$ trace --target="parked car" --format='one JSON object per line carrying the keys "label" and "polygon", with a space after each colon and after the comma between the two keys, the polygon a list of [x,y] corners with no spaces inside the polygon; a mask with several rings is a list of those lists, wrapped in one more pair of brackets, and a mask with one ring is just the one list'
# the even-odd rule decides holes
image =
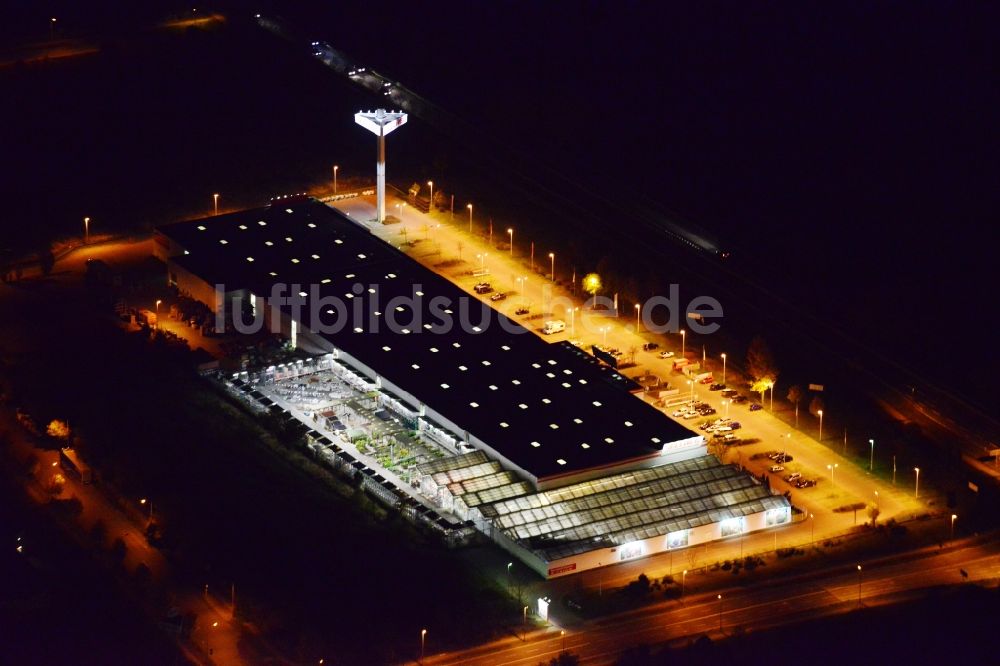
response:
{"label": "parked car", "polygon": [[529,308],[526,306],[520,306],[515,310],[515,314],[518,315],[524,315],[529,313]]}
{"label": "parked car", "polygon": [[659,348],[659,344],[655,342],[648,342],[643,345],[643,350],[647,351],[651,351],[656,349]]}
{"label": "parked car", "polygon": [[740,422],[733,421],[728,424],[733,430],[739,429],[742,427]]}
{"label": "parked car", "polygon": [[671,413],[671,416],[675,418],[679,418],[683,416],[687,413],[687,409],[685,408],[681,408]]}
{"label": "parked car", "polygon": [[776,473],[784,471],[784,467],[780,465],[773,465],[768,468],[768,472]]}
{"label": "parked car", "polygon": [[713,383],[709,388],[710,391],[719,391],[725,388],[725,385],[720,383]]}
{"label": "parked car", "polygon": [[747,402],[748,398],[746,396],[738,395],[737,395],[732,398],[732,402],[736,404],[742,404],[746,402]]}
{"label": "parked car", "polygon": [[670,351],[661,351],[659,354],[659,358],[663,359],[667,359],[672,357],[674,356],[674,352]]}
{"label": "parked car", "polygon": [[491,284],[487,282],[480,282],[474,286],[475,293],[482,295],[493,291]]}
{"label": "parked car", "polygon": [[731,433],[724,433],[724,439],[727,443],[731,443],[739,440],[737,434]]}
{"label": "parked car", "polygon": [[800,478],[801,478],[802,474],[798,472],[794,472],[785,476],[784,479],[789,482],[793,482]]}
{"label": "parked car", "polygon": [[758,403],[754,403],[750,405],[749,410],[752,411],[758,411],[762,409],[762,405]]}
{"label": "parked car", "polygon": [[497,292],[490,296],[490,300],[495,302],[507,299],[507,294],[504,292]]}
{"label": "parked car", "polygon": [[721,395],[727,398],[732,398],[738,395],[737,390],[729,388],[723,388]]}

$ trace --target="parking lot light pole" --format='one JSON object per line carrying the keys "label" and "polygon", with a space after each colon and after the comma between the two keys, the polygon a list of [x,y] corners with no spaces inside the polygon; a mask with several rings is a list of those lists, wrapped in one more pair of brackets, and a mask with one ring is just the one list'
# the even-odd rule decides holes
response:
{"label": "parking lot light pole", "polygon": [[682,573],[681,598],[683,598],[685,590],[686,575],[689,571],[685,569]]}
{"label": "parking lot light pole", "polygon": [[466,205],[469,212],[469,233],[471,236],[472,232],[473,208],[474,206],[470,203]]}
{"label": "parking lot light pole", "polygon": [[333,169],[333,189],[335,196],[338,191],[338,174],[339,166],[334,164]]}
{"label": "parking lot light pole", "polygon": [[218,205],[219,193],[213,194],[214,211],[214,215],[218,216]]}
{"label": "parking lot light pole", "polygon": [[84,243],[89,245],[89,225],[90,217],[84,217],[85,236]]}
{"label": "parking lot light pole", "polygon": [[149,504],[149,520],[152,521],[153,517],[153,504],[151,500],[147,500],[146,498],[142,498],[139,503],[142,505]]}
{"label": "parking lot light pole", "polygon": [[723,363],[723,376],[722,383],[724,387],[726,384],[726,366],[727,354],[722,352],[721,356]]}
{"label": "parking lot light pole", "polygon": [[857,564],[858,580],[858,606],[861,607],[861,578],[862,566]]}
{"label": "parking lot light pole", "polygon": [[951,514],[950,527],[950,539],[953,540],[954,538],[954,534],[955,522],[957,518],[957,514]]}
{"label": "parking lot light pole", "polygon": [[720,633],[723,629],[722,616],[722,600],[723,598],[721,594],[718,594],[717,597],[718,603],[719,623],[719,627]]}
{"label": "parking lot light pole", "polygon": [[433,191],[434,184],[432,180],[429,180],[427,183],[430,189],[429,201],[428,214],[431,214],[433,210],[434,196],[433,197],[434,189]]}
{"label": "parking lot light pole", "polygon": [[869,439],[870,447],[870,462],[869,471],[872,472],[873,470],[873,461],[874,443],[874,439]]}
{"label": "parking lot light pole", "polygon": [[915,478],[915,498],[919,498],[919,478],[920,470],[917,466],[914,469],[916,477]]}
{"label": "parking lot light pole", "polygon": [[811,539],[810,546],[814,545],[815,541],[815,518],[814,514],[810,513],[809,516],[811,524]]}
{"label": "parking lot light pole", "polygon": [[636,333],[639,334],[641,330],[640,321],[641,305],[637,303],[635,304],[636,320]]}
{"label": "parking lot light pole", "polygon": [[511,586],[511,570],[513,563],[514,562],[509,562],[507,565],[507,569],[508,589],[508,593],[510,592]]}
{"label": "parking lot light pole", "polygon": [[513,228],[507,228],[507,232],[509,236],[509,254],[512,259],[513,256],[513,235],[514,231]]}
{"label": "parking lot light pole", "polygon": [[835,463],[833,464],[827,464],[827,468],[830,472],[830,476],[831,484],[834,483],[835,476],[834,478],[835,470],[840,465]]}
{"label": "parking lot light pole", "polygon": [[819,434],[818,441],[822,442],[822,434],[823,414],[823,410],[818,410],[817,412],[819,419]]}
{"label": "parking lot light pole", "polygon": [[159,308],[162,302],[163,301],[158,299],[155,303],[156,315],[156,328],[158,329],[160,328],[159,319]]}
{"label": "parking lot light pole", "polygon": [[555,256],[553,252],[550,252],[548,256],[549,256],[550,260],[550,281],[554,281],[554,260]]}
{"label": "parking lot light pole", "polygon": [[686,358],[685,354],[686,340],[686,331],[681,328],[680,333],[682,340],[682,350],[681,359]]}
{"label": "parking lot light pole", "polygon": [[421,629],[421,647],[420,660],[422,663],[424,659],[425,649],[425,640],[427,633],[427,629]]}

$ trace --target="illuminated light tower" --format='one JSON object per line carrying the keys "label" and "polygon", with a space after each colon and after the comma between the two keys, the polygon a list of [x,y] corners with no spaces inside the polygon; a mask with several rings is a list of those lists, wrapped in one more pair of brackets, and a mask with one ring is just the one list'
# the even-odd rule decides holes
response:
{"label": "illuminated light tower", "polygon": [[383,109],[379,109],[373,112],[359,112],[355,114],[355,122],[378,136],[377,180],[377,202],[376,219],[380,224],[385,221],[385,136],[407,122],[407,114],[402,112],[389,112]]}

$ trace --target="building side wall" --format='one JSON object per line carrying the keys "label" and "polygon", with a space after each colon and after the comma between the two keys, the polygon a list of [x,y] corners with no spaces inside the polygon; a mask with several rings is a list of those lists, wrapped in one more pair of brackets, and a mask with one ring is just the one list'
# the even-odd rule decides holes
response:
{"label": "building side wall", "polygon": [[[722,522],[717,522],[690,529],[688,533],[688,545],[672,548],[668,546],[668,534],[610,548],[601,548],[565,558],[557,559],[547,563],[546,578],[555,578],[574,574],[579,572],[668,552],[672,550],[682,555],[689,548],[722,539]],[[766,511],[745,516],[743,534],[766,528]],[[738,534],[724,538],[735,539],[740,538]],[[791,524],[790,520],[784,524]],[[496,541],[503,545],[501,540]]]}

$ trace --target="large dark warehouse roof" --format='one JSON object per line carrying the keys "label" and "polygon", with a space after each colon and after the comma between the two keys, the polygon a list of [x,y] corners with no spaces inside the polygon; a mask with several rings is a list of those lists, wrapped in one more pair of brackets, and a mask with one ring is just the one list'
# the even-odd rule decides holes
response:
{"label": "large dark warehouse roof", "polygon": [[[210,284],[225,284],[226,291],[245,289],[267,298],[276,282],[307,294],[299,321],[480,440],[538,479],[549,479],[658,455],[666,444],[698,436],[628,393],[629,380],[568,345],[550,344],[371,234],[344,214],[312,199],[168,225],[158,231],[187,251],[174,261]],[[320,297],[335,297],[343,306],[312,300],[312,284]],[[320,326],[339,326],[337,331],[321,332]]]}

